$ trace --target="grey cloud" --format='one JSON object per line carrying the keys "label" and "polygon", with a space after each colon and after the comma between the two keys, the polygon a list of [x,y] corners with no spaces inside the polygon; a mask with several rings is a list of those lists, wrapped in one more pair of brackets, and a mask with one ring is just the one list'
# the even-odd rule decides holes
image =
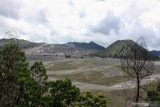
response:
{"label": "grey cloud", "polygon": [[80,12],[79,13],[80,18],[84,18],[86,15],[86,13],[82,11]]}
{"label": "grey cloud", "polygon": [[105,1],[103,0],[96,0],[99,2]]}
{"label": "grey cloud", "polygon": [[30,23],[33,22],[33,24],[40,24],[38,23],[43,24],[48,22],[48,20],[46,14],[46,10],[44,9],[39,9],[38,12],[37,10],[33,16],[32,14],[27,17],[26,20],[27,21]]}
{"label": "grey cloud", "polygon": [[91,32],[96,33],[100,33],[105,35],[109,35],[111,31],[113,31],[117,33],[118,33],[120,28],[121,28],[121,24],[120,19],[114,16],[113,13],[109,12],[105,18],[99,23],[97,25],[93,26],[90,28]]}
{"label": "grey cloud", "polygon": [[74,4],[72,0],[69,0],[68,3],[69,5],[74,6]]}
{"label": "grey cloud", "polygon": [[160,50],[160,44],[159,40],[160,42],[160,37],[155,36],[157,35],[154,30],[153,28],[149,27],[145,27],[139,23],[137,22],[136,22],[132,30],[129,35],[132,36],[129,38],[132,38],[136,40],[137,39],[140,37],[143,37],[145,39],[148,49],[152,50],[152,49],[156,48],[154,49],[158,49],[159,48]]}
{"label": "grey cloud", "polygon": [[44,23],[48,21],[47,18],[46,14],[46,10],[45,9],[41,9],[37,14],[36,19],[40,22]]}
{"label": "grey cloud", "polygon": [[18,12],[21,5],[19,4],[21,3],[14,0],[1,0],[0,3],[0,15],[7,17],[14,18],[16,19],[20,17],[19,16]]}
{"label": "grey cloud", "polygon": [[145,27],[138,23],[135,23],[135,24],[131,32],[131,36],[132,35],[136,36],[134,37],[139,36],[145,36],[143,37],[147,38],[155,37],[155,31],[154,33],[153,28],[149,28]]}
{"label": "grey cloud", "polygon": [[1,16],[0,19],[1,20],[0,23],[0,29],[7,29],[9,27],[5,21]]}

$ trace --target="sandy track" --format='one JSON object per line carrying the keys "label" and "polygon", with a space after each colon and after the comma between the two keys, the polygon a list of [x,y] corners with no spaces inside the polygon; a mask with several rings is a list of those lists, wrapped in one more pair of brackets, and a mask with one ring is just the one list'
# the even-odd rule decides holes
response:
{"label": "sandy track", "polygon": [[[82,83],[78,82],[74,82],[72,83],[81,89],[84,90],[100,90],[107,91],[118,90],[122,90],[126,89],[135,88],[136,86],[136,81],[134,80],[130,80],[128,81],[124,81],[126,82],[119,83],[115,85],[110,86],[106,86],[91,84]],[[155,74],[153,75],[152,75],[146,78],[141,81],[141,85],[145,85],[155,81],[160,80],[160,74]]]}
{"label": "sandy track", "polygon": [[[134,88],[136,87],[136,83],[135,80],[131,80],[124,82],[116,84],[117,85],[109,86],[105,86],[93,84],[84,83],[80,82],[71,82],[82,90],[101,90],[105,91],[120,90]],[[144,85],[155,81],[160,80],[160,74],[154,74],[150,76],[141,81],[141,85]],[[48,79],[49,81],[53,81],[57,79],[55,78],[53,78],[49,77]]]}
{"label": "sandy track", "polygon": [[[84,69],[83,67],[77,68],[79,69],[67,70],[53,71],[47,71],[47,74],[52,74],[61,75],[70,74],[82,72],[91,71],[100,71],[106,69],[108,69],[117,65],[118,64],[114,64],[116,65],[106,66],[99,67],[97,68],[98,67],[94,68],[85,69],[87,68]],[[120,75],[122,75],[121,72]]]}

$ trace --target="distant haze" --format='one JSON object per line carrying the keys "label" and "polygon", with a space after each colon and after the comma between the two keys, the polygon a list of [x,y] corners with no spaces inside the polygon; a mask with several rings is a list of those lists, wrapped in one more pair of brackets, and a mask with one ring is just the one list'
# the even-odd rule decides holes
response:
{"label": "distant haze", "polygon": [[17,31],[17,38],[24,39],[35,42],[44,42],[56,44],[58,43],[77,42],[88,42],[93,41],[105,47],[117,40],[127,39],[131,39],[136,41],[139,37],[143,36],[145,39],[148,46],[149,50],[160,50],[160,11],[159,13],[160,7],[160,0],[0,0],[0,34],[0,38],[3,38],[3,32],[8,31]]}

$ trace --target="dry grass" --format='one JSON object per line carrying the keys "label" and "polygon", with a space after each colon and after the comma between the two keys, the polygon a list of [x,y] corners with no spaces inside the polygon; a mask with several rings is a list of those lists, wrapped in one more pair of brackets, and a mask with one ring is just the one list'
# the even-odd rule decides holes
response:
{"label": "dry grass", "polygon": [[[71,62],[58,62],[60,63],[54,62],[49,65],[47,65],[47,70],[51,72],[47,75],[50,77],[61,79],[67,78],[73,80],[71,81],[76,81],[86,83],[96,84],[101,85],[108,86],[123,82],[130,79],[121,69],[120,63],[117,64],[118,61],[110,59],[101,59],[95,58],[96,59],[91,58],[93,59],[76,60]],[[102,94],[106,96],[108,107],[125,107],[125,102],[126,104],[129,99],[128,96],[133,97],[135,93],[135,89],[129,89],[131,90],[107,91],[100,91],[90,90],[91,92],[95,94]],[[156,73],[159,73],[160,66],[155,66],[155,69]],[[155,85],[156,84],[152,84],[148,86],[152,89]],[[144,91],[140,91],[143,96],[146,96],[146,94]],[[113,64],[113,67],[107,68],[105,69],[106,66],[112,66]],[[69,71],[71,70],[75,72],[69,72],[68,74],[67,69]],[[119,72],[123,73],[123,75],[119,75]],[[58,72],[67,72],[67,73],[60,73]],[[56,72],[54,73],[52,75],[52,72]],[[83,92],[86,90],[82,90]],[[104,66],[104,69],[100,69],[103,68]]]}
{"label": "dry grass", "polygon": [[[46,69],[51,72],[47,75],[50,77],[62,79],[67,78],[67,79],[71,79],[72,81],[76,81],[81,82],[95,84],[108,86],[116,84],[130,79],[127,75],[122,75],[123,73],[121,69],[120,70],[119,65],[114,66],[112,67],[106,68],[104,67],[111,66],[114,64],[112,61],[108,62],[96,61],[95,59],[93,60],[85,60],[69,63],[57,63],[53,65]],[[61,71],[65,72],[65,70],[74,70],[74,72],[68,73],[58,73]],[[56,72],[57,73],[52,73],[52,72]]]}
{"label": "dry grass", "polygon": [[87,64],[89,62],[82,61],[84,62],[72,63],[74,62],[70,63],[64,62],[62,63],[58,63],[54,64],[48,68],[46,69],[50,71],[55,71],[66,70],[70,70],[77,69]]}
{"label": "dry grass", "polygon": [[61,75],[51,74],[47,76],[56,78],[65,79],[63,78],[72,79],[70,80],[75,81],[87,83],[102,85],[111,86],[109,85],[114,85],[114,84],[122,82],[131,79],[127,76],[121,76],[107,77],[104,72],[96,71],[92,72],[82,72],[71,74]]}

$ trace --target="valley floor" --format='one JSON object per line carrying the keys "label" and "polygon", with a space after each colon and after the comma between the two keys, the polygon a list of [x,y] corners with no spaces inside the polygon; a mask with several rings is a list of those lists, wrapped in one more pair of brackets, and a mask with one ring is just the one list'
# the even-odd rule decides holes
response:
{"label": "valley floor", "polygon": [[[121,69],[120,62],[118,59],[106,58],[98,58],[96,57],[92,58],[88,58],[88,57],[83,59],[77,58],[67,58],[51,56],[31,56],[33,57],[28,57],[28,59],[30,63],[31,64],[36,61],[43,61],[47,71],[48,78],[50,81],[58,79],[71,79],[74,85],[78,87],[83,91],[93,91],[104,92],[108,94],[105,96],[109,95],[114,98],[121,98],[120,96],[114,97],[110,94],[113,92],[118,93],[124,90],[133,90],[135,87],[135,81],[124,73]],[[141,82],[143,86],[144,85],[155,82],[160,79],[160,70],[159,72],[160,66],[160,62],[155,62],[155,70],[154,74],[153,74],[147,78],[146,78]],[[113,106],[112,103],[111,106]]]}

